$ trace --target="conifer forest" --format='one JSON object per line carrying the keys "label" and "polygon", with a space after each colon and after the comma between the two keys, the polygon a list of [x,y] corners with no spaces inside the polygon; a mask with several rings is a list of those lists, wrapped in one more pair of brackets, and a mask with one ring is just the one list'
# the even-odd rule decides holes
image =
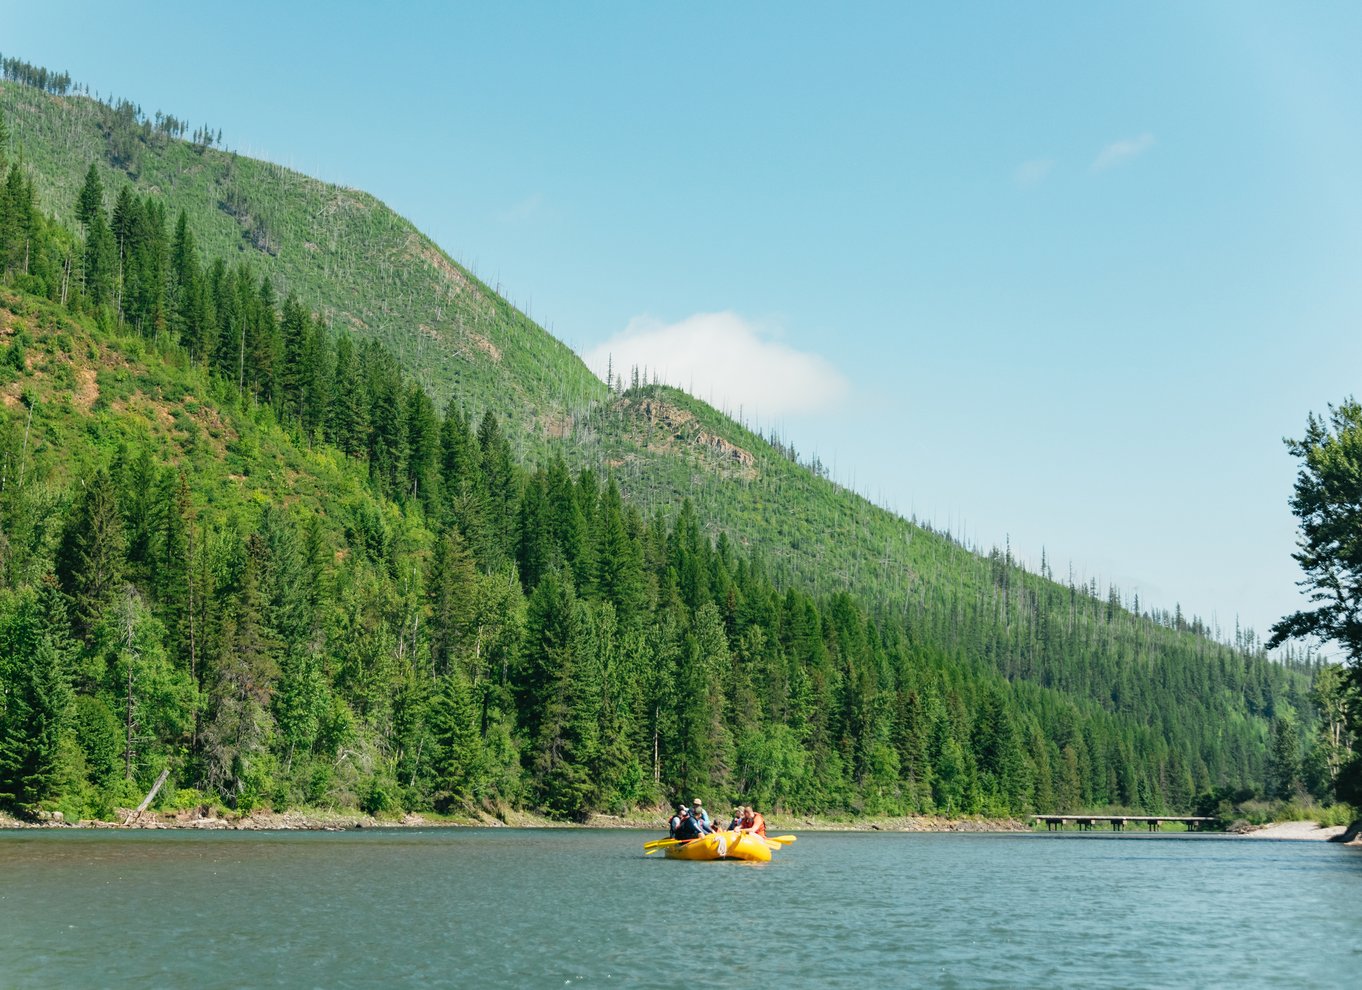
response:
{"label": "conifer forest", "polygon": [[102,818],[136,805],[165,771],[157,807],[330,808],[475,814],[525,808],[563,821],[650,808],[689,797],[834,816],[991,815],[1106,809],[1183,813],[1249,798],[1329,801],[1351,744],[1341,706],[1351,682],[1309,653],[1267,653],[1261,640],[1072,576],[1023,568],[1008,548],[980,548],[874,506],[830,481],[789,446],[631,368],[600,383],[570,351],[373,198],[234,154],[216,129],[93,95],[69,77],[5,57],[0,107],[0,808]]}

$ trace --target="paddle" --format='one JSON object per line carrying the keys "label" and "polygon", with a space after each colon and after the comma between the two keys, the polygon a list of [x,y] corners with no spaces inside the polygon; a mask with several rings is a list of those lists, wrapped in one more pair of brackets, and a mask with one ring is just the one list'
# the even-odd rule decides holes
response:
{"label": "paddle", "polygon": [[645,855],[649,855],[661,849],[684,844],[695,840],[691,839],[660,839],[644,843]]}

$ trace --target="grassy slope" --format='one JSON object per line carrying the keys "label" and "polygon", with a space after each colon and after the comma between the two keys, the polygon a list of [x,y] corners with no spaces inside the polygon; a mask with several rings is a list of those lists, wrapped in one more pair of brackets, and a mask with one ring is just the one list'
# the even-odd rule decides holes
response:
{"label": "grassy slope", "polygon": [[[90,162],[98,163],[110,196],[126,182],[164,198],[171,214],[185,208],[207,256],[244,257],[274,277],[282,295],[293,290],[337,327],[383,340],[430,389],[440,403],[455,394],[476,413],[489,407],[504,417],[524,456],[536,457],[546,436],[570,436],[569,454],[581,463],[615,466],[627,492],[642,508],[673,507],[683,494],[692,497],[712,532],[725,531],[740,544],[761,546],[784,576],[806,581],[815,591],[854,586],[876,600],[906,592],[923,569],[946,557],[961,561],[971,556],[950,541],[918,529],[789,461],[763,440],[701,402],[674,390],[664,390],[662,417],[636,399],[615,400],[574,354],[451,260],[408,223],[367,194],[319,182],[274,165],[163,138],[140,144],[128,171],[110,166],[106,133],[109,108],[80,97],[53,97],[13,83],[2,83],[0,103],[17,145],[35,175],[44,207],[72,226],[75,199]],[[751,456],[744,464],[714,449],[715,436]],[[258,219],[263,221],[265,251],[252,242]],[[239,215],[235,216],[222,206],[231,198]]]}
{"label": "grassy slope", "polygon": [[[0,403],[25,437],[19,469],[29,471],[28,483],[39,487],[50,518],[59,521],[75,481],[108,464],[109,453],[124,445],[135,450],[148,442],[160,460],[187,473],[197,516],[250,531],[258,524],[260,505],[278,501],[307,517],[319,516],[342,529],[349,508],[363,504],[377,507],[363,465],[347,459],[328,447],[307,448],[276,424],[269,409],[247,410],[198,368],[183,366],[156,354],[140,338],[100,335],[56,305],[0,292],[0,347],[20,336],[28,340],[23,372],[7,367],[0,371]],[[58,527],[48,527],[48,538],[57,539]]]}
{"label": "grassy slope", "polygon": [[[274,165],[162,139],[139,145],[128,172],[109,167],[106,107],[81,98],[56,98],[6,82],[0,86],[0,107],[37,180],[44,206],[70,223],[76,192],[91,160],[99,164],[111,193],[127,181],[165,198],[169,213],[187,209],[206,254],[247,258],[328,318],[333,326],[382,339],[440,400],[456,394],[475,414],[488,407],[502,415],[523,456],[534,459],[551,436],[566,436],[568,457],[579,463],[613,468],[628,496],[645,511],[672,509],[688,495],[711,532],[723,531],[741,545],[759,547],[777,576],[822,593],[849,587],[871,603],[933,630],[938,646],[997,665],[1011,676],[1048,683],[1067,676],[1082,693],[1102,695],[1091,675],[1051,670],[1032,656],[1051,631],[1036,626],[1017,633],[1012,611],[1025,621],[1035,600],[1045,599],[1059,609],[1070,590],[970,553],[946,537],[915,526],[793,463],[768,443],[707,405],[673,389],[646,389],[615,398],[566,348],[453,262],[410,225],[367,194],[312,180]],[[1120,613],[1121,622],[1093,622],[1089,632],[1069,623],[1069,636],[1102,637],[1135,665],[1174,648],[1186,655],[1188,634]],[[1022,643],[999,643],[997,629],[978,627],[982,616]]]}
{"label": "grassy slope", "polygon": [[243,258],[274,279],[281,298],[291,291],[338,329],[382,340],[442,403],[453,394],[527,428],[533,436],[560,432],[568,415],[607,393],[578,357],[448,257],[414,227],[366,193],[318,181],[272,164],[164,138],[135,143],[136,153],[126,170],[110,166],[106,131],[112,115],[106,106],[82,97],[56,97],[10,82],[0,83],[0,106],[12,132],[14,149],[32,169],[43,207],[73,228],[75,199],[91,162],[98,164],[110,200],[125,183],[165,199],[170,221],[184,209],[207,257]]}

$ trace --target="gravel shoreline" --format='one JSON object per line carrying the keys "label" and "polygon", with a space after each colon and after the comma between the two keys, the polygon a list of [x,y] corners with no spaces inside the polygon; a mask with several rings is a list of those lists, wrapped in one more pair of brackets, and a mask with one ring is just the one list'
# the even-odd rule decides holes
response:
{"label": "gravel shoreline", "polygon": [[[55,816],[38,821],[22,821],[0,813],[0,830],[45,829],[233,830],[244,831],[339,831],[382,828],[465,828],[472,827],[665,829],[664,813],[638,813],[628,816],[592,815],[583,823],[566,823],[523,812],[503,812],[498,816],[487,814],[458,818],[410,813],[398,818],[380,818],[361,813],[318,810],[278,813],[265,811],[225,818],[205,808],[171,815],[148,812],[137,818],[131,810],[120,811],[118,821],[86,820],[72,823]],[[1022,819],[952,818],[921,816],[844,820],[774,815],[768,817],[768,829],[777,832],[1029,833],[1033,828]],[[1238,833],[1241,838],[1298,841],[1340,841],[1362,847],[1362,835],[1355,834],[1349,842],[1344,825],[1323,827],[1312,821],[1292,821],[1261,826]]]}

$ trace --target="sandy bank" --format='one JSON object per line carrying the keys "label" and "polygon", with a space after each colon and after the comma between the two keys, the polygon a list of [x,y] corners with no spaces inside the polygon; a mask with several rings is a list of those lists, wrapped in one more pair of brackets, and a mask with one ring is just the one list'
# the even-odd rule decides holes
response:
{"label": "sandy bank", "polygon": [[1245,837],[1257,839],[1312,840],[1329,840],[1342,835],[1346,830],[1344,826],[1333,826],[1323,827],[1312,821],[1294,821],[1270,824],[1245,833]]}

